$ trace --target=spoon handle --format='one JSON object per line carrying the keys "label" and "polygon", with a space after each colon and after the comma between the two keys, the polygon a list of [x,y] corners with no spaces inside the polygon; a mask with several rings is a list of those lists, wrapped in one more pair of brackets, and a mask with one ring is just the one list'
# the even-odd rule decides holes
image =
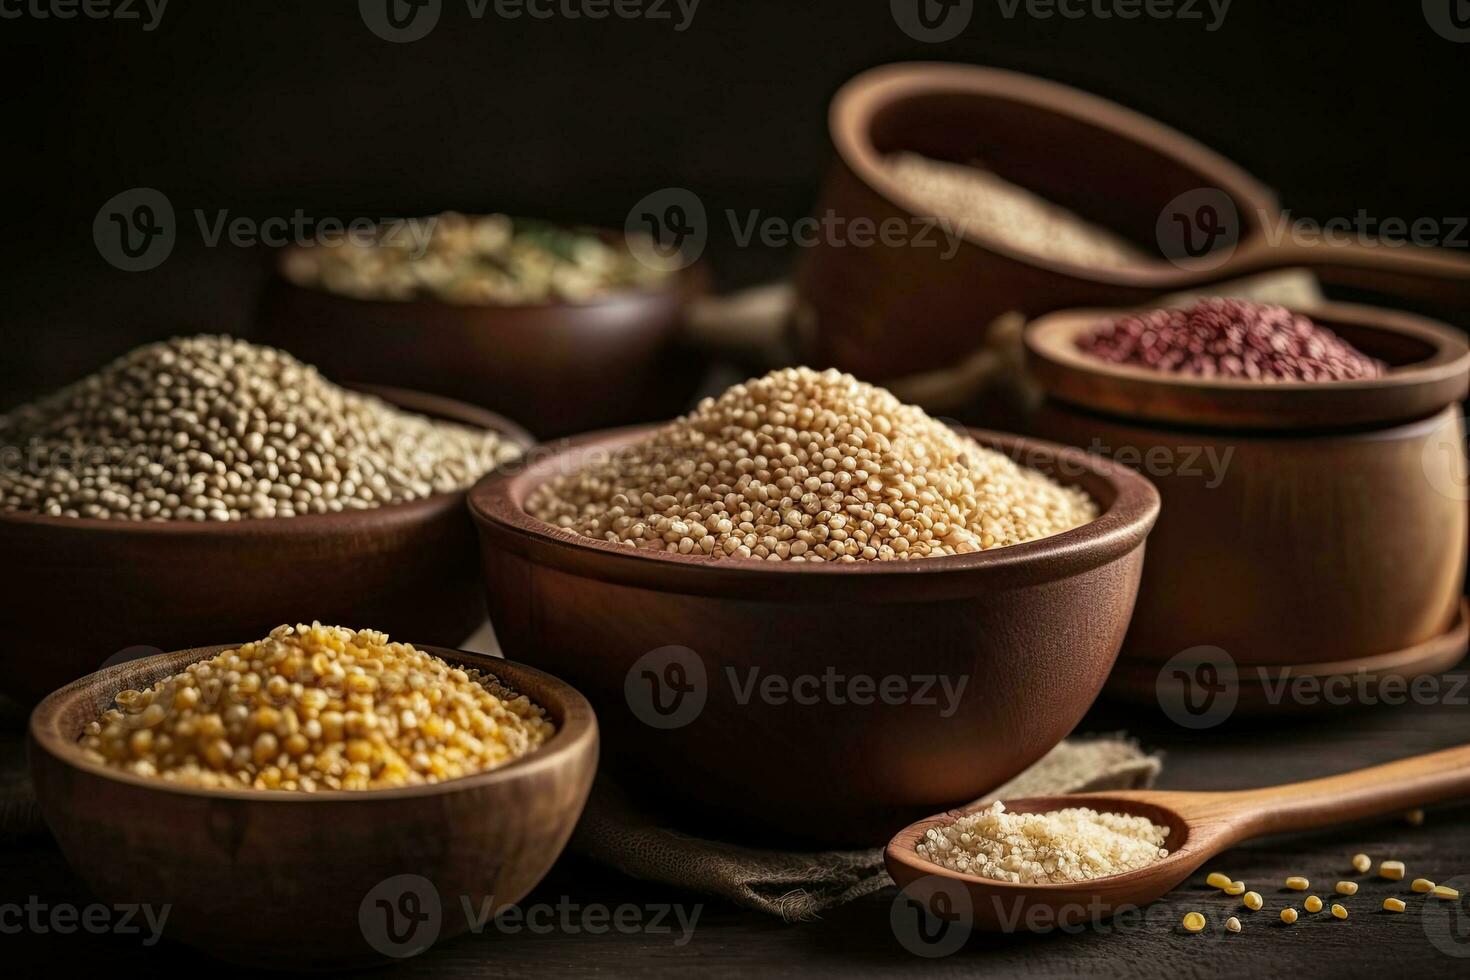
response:
{"label": "spoon handle", "polygon": [[1242,810],[1253,834],[1312,829],[1367,818],[1470,795],[1470,744],[1310,781],[1223,794],[1220,803]]}
{"label": "spoon handle", "polygon": [[1456,308],[1470,301],[1470,258],[1444,248],[1406,244],[1368,244],[1357,241],[1304,243],[1287,240],[1272,244],[1260,238],[1244,244],[1226,265],[1231,276],[1249,275],[1272,270],[1299,267],[1311,269],[1327,284],[1373,289],[1393,295],[1422,300],[1446,308]]}

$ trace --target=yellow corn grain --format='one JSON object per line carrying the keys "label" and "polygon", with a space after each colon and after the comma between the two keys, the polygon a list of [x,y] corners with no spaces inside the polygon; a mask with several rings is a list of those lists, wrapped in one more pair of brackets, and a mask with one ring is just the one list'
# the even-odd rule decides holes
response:
{"label": "yellow corn grain", "polygon": [[1405,871],[1405,864],[1401,861],[1390,861],[1382,861],[1379,866],[1379,875],[1384,878],[1390,880],[1400,880],[1404,877]]}
{"label": "yellow corn grain", "polygon": [[1358,882],[1343,880],[1337,882],[1335,887],[1336,893],[1348,896],[1355,895],[1359,888]]}
{"label": "yellow corn grain", "polygon": [[1241,896],[1246,890],[1245,884],[1241,881],[1235,881],[1224,887],[1223,891],[1226,895],[1235,896]]}
{"label": "yellow corn grain", "polygon": [[1206,925],[1206,919],[1204,915],[1198,912],[1189,912],[1183,917],[1182,924],[1184,929],[1191,933],[1197,933],[1203,930]]}
{"label": "yellow corn grain", "polygon": [[1359,852],[1352,857],[1351,862],[1353,869],[1359,873],[1365,873],[1370,870],[1372,863],[1368,855]]}
{"label": "yellow corn grain", "polygon": [[1292,924],[1296,922],[1298,918],[1298,913],[1296,908],[1288,907],[1281,910],[1280,914],[1280,918],[1283,923]]}
{"label": "yellow corn grain", "polygon": [[1304,891],[1310,887],[1310,883],[1307,878],[1300,876],[1290,876],[1285,879],[1285,887],[1295,890]]}
{"label": "yellow corn grain", "polygon": [[1347,919],[1349,914],[1347,909],[1343,905],[1334,903],[1331,907],[1331,914],[1338,919]]}
{"label": "yellow corn grain", "polygon": [[1263,897],[1257,892],[1253,891],[1249,891],[1244,894],[1242,901],[1245,907],[1253,911],[1260,910],[1263,906]]}
{"label": "yellow corn grain", "polygon": [[1311,895],[1306,898],[1304,905],[1307,912],[1316,914],[1321,911],[1323,907],[1323,902],[1317,895]]}
{"label": "yellow corn grain", "polygon": [[1237,917],[1232,916],[1227,919],[1225,924],[1228,931],[1235,933],[1241,932],[1242,928],[1240,921]]}
{"label": "yellow corn grain", "polygon": [[1460,896],[1460,892],[1447,886],[1437,885],[1432,889],[1430,893],[1434,898],[1444,900],[1457,900]]}
{"label": "yellow corn grain", "polygon": [[1405,903],[1399,899],[1390,897],[1385,899],[1382,906],[1385,911],[1400,913],[1404,912],[1406,907]]}
{"label": "yellow corn grain", "polygon": [[1416,893],[1429,893],[1435,889],[1436,883],[1424,878],[1416,878],[1411,885],[1411,889]]}
{"label": "yellow corn grain", "polygon": [[1232,879],[1228,876],[1218,872],[1212,872],[1207,876],[1206,883],[1211,887],[1223,889],[1231,884]]}

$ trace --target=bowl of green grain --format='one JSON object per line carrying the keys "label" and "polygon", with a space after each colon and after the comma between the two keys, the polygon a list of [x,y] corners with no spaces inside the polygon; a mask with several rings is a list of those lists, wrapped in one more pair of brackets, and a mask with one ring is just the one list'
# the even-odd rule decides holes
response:
{"label": "bowl of green grain", "polygon": [[118,657],[258,634],[285,619],[372,623],[445,646],[459,644],[483,622],[484,611],[463,491],[485,473],[520,456],[532,439],[515,424],[486,411],[439,397],[397,389],[352,390],[338,386],[289,353],[225,337],[203,336],[147,344],[61,391],[0,416],[0,548],[12,568],[0,601],[0,626],[9,638],[0,690],[29,701]]}
{"label": "bowl of green grain", "polygon": [[367,240],[296,245],[282,251],[260,306],[257,325],[263,339],[285,346],[345,382],[394,384],[443,395],[516,417],[540,438],[559,436],[601,427],[664,417],[685,408],[699,378],[698,359],[681,341],[685,310],[704,285],[702,268],[660,264],[649,250],[634,250],[622,233],[491,214],[467,215],[450,212],[386,226]]}
{"label": "bowl of green grain", "polygon": [[520,466],[484,479],[470,492],[493,621],[505,653],[571,679],[598,709],[614,771],[689,827],[752,839],[876,846],[913,818],[974,799],[1035,761],[1070,731],[1094,699],[1113,664],[1129,619],[1159,498],[1147,480],[1098,456],[1020,437],[951,427],[848,375],[791,368],[735,386],[670,424],[601,432],[537,449]]}

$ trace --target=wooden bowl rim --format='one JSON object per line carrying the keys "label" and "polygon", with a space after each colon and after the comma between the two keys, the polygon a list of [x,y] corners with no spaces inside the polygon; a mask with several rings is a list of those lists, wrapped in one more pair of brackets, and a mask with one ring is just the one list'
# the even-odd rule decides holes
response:
{"label": "wooden bowl rim", "polygon": [[[468,488],[396,504],[324,514],[306,514],[290,518],[244,519],[237,521],[154,521],[59,517],[28,512],[0,512],[0,531],[6,526],[52,527],[60,532],[75,532],[164,536],[179,535],[214,536],[225,538],[324,534],[350,532],[366,526],[411,524],[459,505]],[[496,432],[518,444],[525,452],[537,443],[533,436],[520,425],[492,411],[443,396],[390,386],[367,384],[343,384],[345,388],[372,395],[404,410]]]}
{"label": "wooden bowl rim", "polygon": [[155,682],[195,662],[237,647],[241,644],[224,644],[155,655],[90,673],[51,693],[32,710],[27,727],[32,752],[42,751],[63,766],[97,777],[143,789],[211,800],[228,800],[275,805],[386,801],[447,795],[509,781],[559,765],[598,742],[598,724],[591,703],[571,684],[534,667],[488,655],[441,647],[414,644],[415,648],[458,665],[474,667],[495,675],[504,685],[519,693],[527,677],[554,695],[534,702],[549,712],[561,715],[554,735],[537,750],[494,769],[434,784],[363,790],[324,790],[313,792],[205,788],[137,775],[88,760],[58,727],[63,711],[80,700],[95,700],[97,692],[119,682],[111,679],[141,665],[148,665],[148,676]]}
{"label": "wooden bowl rim", "polygon": [[[1453,667],[1463,659],[1470,642],[1470,598],[1462,597],[1450,624],[1443,632],[1397,649],[1335,661],[1283,664],[1237,661],[1233,677],[1242,694],[1259,690],[1269,684],[1307,678],[1319,680],[1342,676],[1359,676],[1379,680],[1399,675],[1410,680],[1426,674],[1438,674]],[[1167,661],[1127,657],[1126,648],[1120,655],[1106,682],[1106,689],[1114,693],[1152,701],[1157,697],[1157,675]]]}
{"label": "wooden bowl rim", "polygon": [[[829,109],[829,132],[839,156],[864,184],[906,214],[923,217],[928,211],[891,177],[869,135],[874,116],[898,102],[935,94],[979,96],[1003,99],[1105,130],[1177,162],[1206,178],[1206,183],[1227,193],[1243,215],[1276,214],[1280,209],[1273,194],[1240,166],[1198,141],[1146,115],[1086,91],[1035,76],[1002,69],[943,62],[903,62],[876,67],[851,78],[835,95]],[[1014,261],[1087,281],[1162,290],[1197,280],[1197,272],[1172,264],[1161,256],[1146,262],[1104,266],[1086,265],[1043,255],[969,227],[959,228],[960,238]],[[1243,233],[1236,245],[1237,251],[1257,235],[1254,221],[1243,220]]]}
{"label": "wooden bowl rim", "polygon": [[[556,311],[571,313],[581,310],[596,310],[620,306],[646,306],[668,301],[678,302],[685,294],[698,291],[709,276],[703,258],[671,271],[662,279],[644,286],[626,286],[599,294],[585,301],[560,299],[515,304],[473,303],[462,304],[421,298],[402,300],[355,297],[323,288],[300,285],[287,278],[282,270],[286,257],[316,247],[297,242],[282,247],[273,258],[271,269],[271,283],[286,290],[343,302],[358,310],[379,309],[422,313],[445,310],[464,311],[466,316],[482,316],[486,314],[541,313]],[[607,242],[623,240],[624,232],[598,226],[581,226]]]}
{"label": "wooden bowl rim", "polygon": [[[1265,382],[1243,379],[1194,377],[1104,361],[1087,355],[1075,346],[1075,339],[1100,325],[1126,315],[1161,308],[1157,302],[1132,308],[1075,308],[1056,311],[1035,318],[1023,328],[1023,342],[1037,379],[1048,395],[1079,406],[1116,415],[1185,424],[1278,428],[1292,427],[1292,409],[1309,412],[1320,402],[1350,395],[1364,400],[1378,396],[1384,403],[1362,401],[1361,412],[1344,424],[1406,421],[1410,417],[1393,409],[1398,396],[1460,381],[1461,393],[1436,402],[1435,411],[1463,397],[1465,384],[1470,377],[1470,344],[1462,333],[1443,323],[1403,311],[1359,304],[1326,302],[1309,307],[1293,305],[1286,308],[1319,323],[1341,322],[1372,331],[1411,338],[1431,348],[1430,357],[1388,370],[1381,378],[1317,382],[1295,381]],[[1109,397],[1096,395],[1091,383],[1100,379],[1134,394],[1218,396],[1219,411],[1212,415],[1168,407],[1146,412],[1129,412]],[[1267,412],[1278,417],[1268,424],[1254,420]]]}
{"label": "wooden bowl rim", "polygon": [[870,592],[882,592],[903,581],[927,589],[935,577],[965,573],[995,578],[997,586],[1039,574],[1042,580],[1052,580],[1113,561],[1140,546],[1157,517],[1161,499],[1152,484],[1137,472],[1084,450],[1020,436],[971,428],[964,430],[983,445],[999,450],[1014,460],[1019,452],[1032,461],[1048,457],[1052,465],[1066,461],[1113,488],[1113,500],[1094,521],[1044,538],[974,553],[909,561],[838,563],[799,563],[640,551],[575,534],[540,521],[525,512],[523,503],[569,453],[592,448],[616,450],[661,427],[656,424],[593,432],[562,442],[546,456],[530,464],[492,473],[471,488],[468,498],[471,513],[482,531],[536,552],[537,559],[581,558],[609,581],[652,576],[663,589],[679,592],[701,584],[713,594],[728,595],[728,588],[743,586],[772,589],[772,595],[785,596],[793,588],[855,577]]}

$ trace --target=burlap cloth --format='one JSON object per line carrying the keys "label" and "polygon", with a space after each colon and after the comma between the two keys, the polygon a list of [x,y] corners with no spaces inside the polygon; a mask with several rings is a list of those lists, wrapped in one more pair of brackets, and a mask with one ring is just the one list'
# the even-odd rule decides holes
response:
{"label": "burlap cloth", "polygon": [[[805,852],[760,849],[729,844],[660,825],[609,780],[600,776],[571,845],[574,850],[632,877],[726,898],[740,905],[792,921],[815,918],[820,912],[865,896],[892,883],[884,868],[881,846],[860,850]],[[1024,772],[986,796],[983,801],[1070,792],[1148,787],[1161,770],[1160,758],[1143,753],[1132,741],[1119,735],[1066,740]]]}

